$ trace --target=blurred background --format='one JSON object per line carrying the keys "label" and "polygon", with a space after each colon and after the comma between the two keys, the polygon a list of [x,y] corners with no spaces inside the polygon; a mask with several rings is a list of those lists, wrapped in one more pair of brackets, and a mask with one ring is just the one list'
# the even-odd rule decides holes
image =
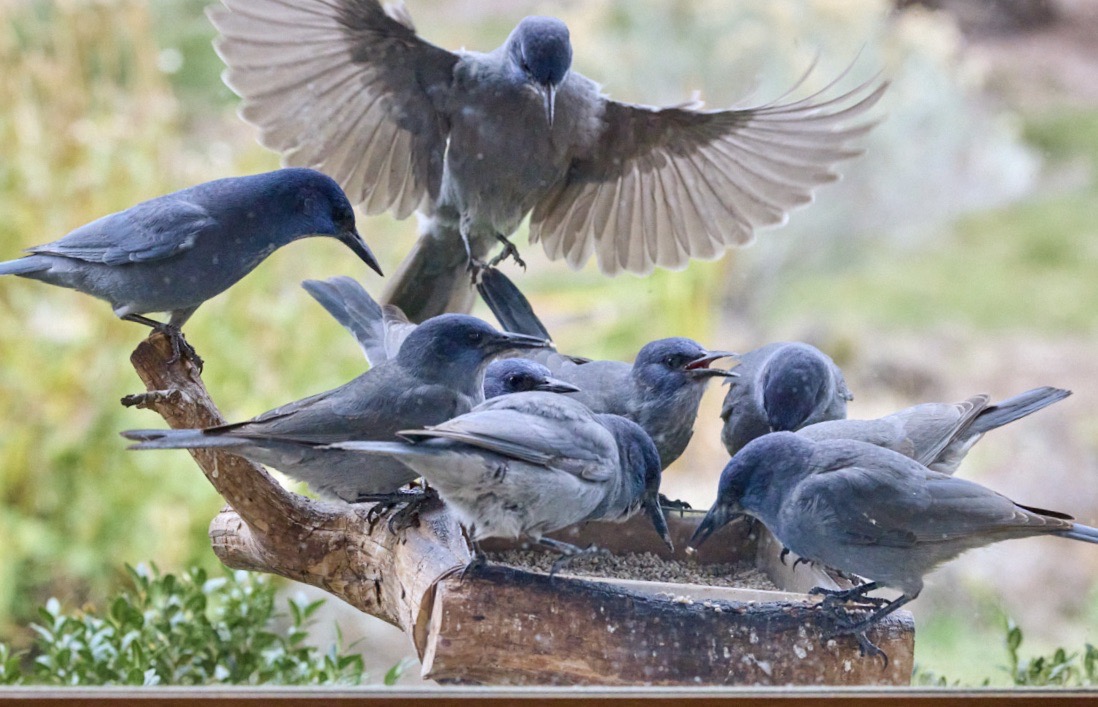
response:
{"label": "blurred background", "polygon": [[[1098,525],[1098,276],[1098,180],[1098,6],[1088,0],[908,3],[883,0],[603,0],[573,1],[408,0],[420,34],[443,47],[488,50],[500,44],[520,17],[534,13],[561,16],[571,27],[576,67],[620,100],[658,104],[683,102],[699,91],[710,107],[778,98],[816,61],[800,92],[810,93],[852,65],[845,86],[882,72],[893,84],[876,111],[885,120],[865,139],[866,155],[841,165],[844,181],[819,189],[816,202],[747,247],[681,271],[605,279],[593,266],[575,273],[526,246],[530,272],[512,271],[564,351],[629,360],[647,339],[675,335],[691,336],[711,347],[744,351],[774,340],[803,339],[827,351],[841,366],[855,395],[849,415],[870,418],[917,402],[958,400],[983,391],[998,399],[1045,383],[1076,391],[1067,401],[988,436],[959,472],[1024,503],[1061,510]],[[122,408],[117,399],[141,388],[127,358],[146,330],[115,319],[106,303],[26,280],[5,278],[0,290],[0,640],[24,645],[35,608],[52,595],[75,607],[100,604],[124,577],[123,565],[153,560],[164,570],[217,566],[205,530],[222,503],[184,452],[126,454],[119,430],[162,424],[151,412]],[[222,83],[202,0],[0,0],[0,258],[7,258],[109,212],[200,181],[273,169],[279,162],[235,115],[237,100]],[[378,294],[383,284],[334,241],[310,240],[281,250],[230,291],[203,306],[188,326],[188,338],[206,359],[205,382],[230,421],[345,382],[365,368],[357,346],[299,287],[300,280],[347,273]],[[1002,684],[1004,618],[1011,617],[1025,630],[1027,650],[1098,642],[1098,551],[1055,540],[1025,540],[975,551],[933,575],[916,603],[919,666],[963,682]],[[664,477],[667,494],[707,508],[727,456],[719,442],[721,390],[714,386],[704,401],[692,446]],[[332,601],[317,623],[318,641],[330,641],[336,622],[381,674],[413,649],[405,636]],[[359,229],[391,272],[414,239],[415,222],[364,218]]]}

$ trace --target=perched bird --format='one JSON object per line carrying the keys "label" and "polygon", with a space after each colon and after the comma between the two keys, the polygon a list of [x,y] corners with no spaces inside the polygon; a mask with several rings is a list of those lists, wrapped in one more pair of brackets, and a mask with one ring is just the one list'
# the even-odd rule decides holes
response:
{"label": "perched bird", "polygon": [[1029,415],[1071,395],[1071,391],[1050,387],[1039,387],[992,405],[988,395],[977,395],[957,403],[924,403],[874,420],[833,420],[816,423],[800,429],[796,434],[817,441],[840,439],[853,439],[884,447],[907,456],[934,471],[952,475],[972,447],[987,432]]}
{"label": "perched bird", "polygon": [[722,441],[730,454],[734,455],[751,440],[773,431],[793,431],[818,422],[846,418],[846,403],[853,399],[841,371],[827,355],[810,345],[798,342],[779,342],[769,344],[739,356],[740,364],[735,369],[739,376],[729,380],[729,388],[722,406]]}
{"label": "perched bird", "polygon": [[331,173],[369,214],[390,211],[399,219],[419,211],[422,233],[386,295],[415,322],[448,309],[467,309],[473,300],[466,267],[480,263],[499,242],[518,260],[517,251],[506,239],[530,213],[530,241],[541,242],[548,256],[579,268],[594,254],[603,273],[648,273],[656,266],[679,269],[691,258],[715,259],[727,247],[751,242],[756,228],[783,223],[791,209],[811,202],[813,188],[838,178],[833,165],[860,153],[851,145],[874,125],[863,117],[888,86],[873,79],[835,96],[834,84],[804,99],[739,109],[703,111],[698,104],[658,108],[611,101],[595,83],[573,70],[569,29],[558,19],[536,16],[523,18],[500,47],[488,53],[443,50],[418,37],[404,8],[385,10],[377,0],[224,0],[207,14],[220,34],[214,46],[227,66],[223,80],[243,99],[240,116],[258,127],[262,144],[283,154],[284,163],[319,167]]}
{"label": "perched bird", "polygon": [[407,466],[412,476],[422,475],[468,529],[474,542],[491,537],[519,538],[524,536],[568,556],[581,552],[577,547],[542,536],[555,530],[584,521],[597,520],[620,521],[643,508],[668,547],[672,545],[658,497],[661,472],[658,456],[651,440],[639,426],[617,415],[595,414],[572,397],[540,392],[527,392],[490,399],[465,414],[425,429],[403,430],[399,433],[407,442],[352,441],[333,444],[334,448],[395,460]]}
{"label": "perched bird", "polygon": [[[681,338],[669,338],[651,342],[642,348],[633,364],[615,361],[594,361],[555,353],[549,349],[528,353],[528,357],[545,366],[549,375],[563,383],[579,389],[572,396],[596,412],[622,415],[642,426],[656,444],[664,468],[681,455],[691,438],[699,404],[707,382],[713,377],[735,375],[726,370],[710,367],[710,363],[733,354],[721,351],[708,351],[692,340]],[[371,361],[391,355],[411,326],[392,305],[382,308],[352,278],[333,278],[325,281],[307,281],[304,286],[343,326],[353,333]],[[520,291],[498,269],[485,270],[484,283],[490,290],[485,298],[505,330],[542,338],[547,336],[545,329]],[[527,311],[529,315],[517,320],[509,315],[517,311]]]}
{"label": "perched bird", "polygon": [[[1012,538],[1049,534],[1098,544],[1098,529],[1075,523],[1069,515],[1023,506],[979,484],[930,470],[902,454],[864,442],[843,439],[815,441],[791,432],[776,432],[752,441],[733,457],[722,472],[716,500],[690,541],[695,548],[738,513],[757,517],[784,545],[803,558],[871,580],[844,593],[818,589],[814,593],[830,594],[823,607],[837,612],[843,634],[855,634],[864,651],[880,653],[863,635],[869,626],[916,598],[923,588],[923,577],[939,565],[970,549]],[[875,609],[864,619],[855,620],[835,609],[844,600],[873,605]],[[865,595],[881,586],[901,590],[902,596],[890,602]]]}
{"label": "perched bird", "polygon": [[[76,229],[57,241],[29,249],[30,255],[0,264],[0,275],[13,274],[81,291],[109,302],[118,318],[141,323],[171,335],[176,356],[184,345],[179,329],[201,304],[240,280],[277,248],[308,236],[331,236],[343,242],[370,267],[381,274],[380,266],[356,230],[354,212],[343,191],[330,177],[311,169],[292,168],[256,175],[215,180],[137,204],[131,208],[104,217]],[[143,316],[152,312],[169,312],[167,324]]]}
{"label": "perched bird", "polygon": [[140,442],[132,449],[202,448],[219,447],[274,468],[308,485],[322,495],[350,502],[386,499],[417,476],[407,467],[393,460],[379,460],[374,464],[363,464],[361,455],[317,446],[349,440],[394,440],[399,430],[429,426],[465,413],[483,400],[482,383],[484,369],[493,358],[507,351],[547,346],[545,341],[518,334],[502,333],[472,316],[449,314],[429,319],[411,333],[395,357],[380,363],[343,386],[277,408],[250,420],[205,429],[141,430],[124,432],[123,437]]}

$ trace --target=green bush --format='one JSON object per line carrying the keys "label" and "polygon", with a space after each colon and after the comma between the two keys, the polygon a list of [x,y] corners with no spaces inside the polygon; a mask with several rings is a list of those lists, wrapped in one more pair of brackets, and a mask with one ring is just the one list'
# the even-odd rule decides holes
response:
{"label": "green bush", "polygon": [[[344,653],[334,644],[325,653],[305,642],[310,619],[324,601],[305,602],[289,598],[287,617],[275,612],[275,588],[269,576],[239,572],[211,578],[199,567],[177,576],[141,566],[126,568],[132,585],[123,589],[103,610],[63,611],[58,600],[52,598],[39,610],[40,622],[31,626],[37,635],[29,655],[14,653],[8,645],[0,644],[0,684],[91,685],[316,684],[359,684],[364,680],[362,656]],[[403,669],[402,663],[385,675],[386,684],[394,683]]]}

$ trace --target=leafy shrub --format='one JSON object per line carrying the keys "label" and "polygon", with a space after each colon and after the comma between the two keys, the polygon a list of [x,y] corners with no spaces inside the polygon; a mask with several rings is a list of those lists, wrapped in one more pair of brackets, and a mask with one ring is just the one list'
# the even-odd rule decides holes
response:
{"label": "leafy shrub", "polygon": [[[344,653],[334,644],[325,653],[306,643],[306,627],[324,600],[306,602],[289,598],[287,617],[275,613],[275,588],[269,576],[239,572],[211,578],[199,567],[178,576],[140,566],[126,568],[132,583],[111,600],[105,610],[63,612],[59,600],[51,598],[39,612],[41,622],[31,625],[37,635],[30,655],[14,654],[7,645],[0,644],[0,684],[92,685],[302,684],[358,684],[364,679],[361,655]],[[403,668],[403,663],[387,673],[385,682],[395,682]],[[288,626],[278,627],[280,618],[288,618]]]}

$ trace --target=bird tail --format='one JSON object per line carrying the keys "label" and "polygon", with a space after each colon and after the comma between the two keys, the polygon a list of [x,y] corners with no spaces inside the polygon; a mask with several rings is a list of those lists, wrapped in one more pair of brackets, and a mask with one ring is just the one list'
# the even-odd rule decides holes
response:
{"label": "bird tail", "polygon": [[[442,223],[437,218],[424,218],[421,234],[408,255],[391,278],[383,298],[385,302],[399,307],[412,322],[419,323],[428,318],[447,312],[467,313],[471,310],[475,297],[468,265],[468,258],[459,230]],[[491,243],[481,247],[474,243],[475,257],[484,258]]]}
{"label": "bird tail", "polygon": [[1063,531],[1054,533],[1061,537],[1093,543],[1098,543],[1098,528],[1075,523],[1070,531]]}
{"label": "bird tail", "polygon": [[493,267],[483,270],[477,289],[480,296],[489,307],[500,324],[506,331],[534,336],[548,340],[552,339],[548,331],[534,312],[529,302],[515,284],[500,271]]}
{"label": "bird tail", "polygon": [[1071,395],[1071,391],[1052,387],[1045,386],[1027,391],[991,406],[977,416],[969,428],[969,432],[973,434],[980,434],[1002,426],[1038,411]]}
{"label": "bird tail", "polygon": [[120,436],[139,443],[129,446],[133,450],[162,449],[184,449],[218,447],[232,447],[244,445],[246,441],[238,437],[224,435],[208,435],[203,429],[180,429],[174,430],[154,429],[123,431]]}
{"label": "bird tail", "polygon": [[35,255],[31,255],[9,261],[0,262],[0,275],[24,275],[49,269],[50,265],[45,259]]}
{"label": "bird tail", "polygon": [[[371,365],[375,365],[384,359],[385,329],[382,308],[357,281],[349,277],[341,276],[323,280],[305,280],[301,286],[345,328],[354,336],[370,361]],[[376,354],[380,349],[381,358]]]}
{"label": "bird tail", "polygon": [[372,455],[392,457],[415,455],[422,455],[424,447],[418,447],[409,443],[389,441],[348,441],[335,443],[321,447],[321,449],[335,449],[359,452]]}

